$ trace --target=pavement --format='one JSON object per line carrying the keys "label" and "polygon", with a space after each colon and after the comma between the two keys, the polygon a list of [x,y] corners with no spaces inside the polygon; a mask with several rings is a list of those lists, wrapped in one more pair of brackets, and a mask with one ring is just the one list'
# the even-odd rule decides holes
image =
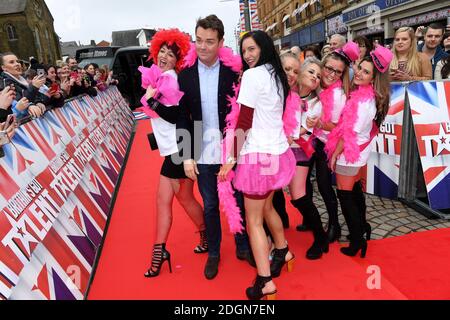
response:
{"label": "pavement", "polygon": [[[372,195],[366,194],[367,218],[372,227],[372,234],[371,239],[375,240],[404,235],[412,233],[445,228],[450,228],[450,221],[442,219],[432,219],[428,218],[397,200],[392,200]],[[322,219],[325,229],[327,228],[328,222],[328,216],[325,205],[318,191],[316,182],[312,181],[314,188],[314,200]],[[342,230],[342,234],[341,241],[345,241],[345,236],[349,232],[339,205],[339,219]],[[290,222],[295,227],[301,219]]]}

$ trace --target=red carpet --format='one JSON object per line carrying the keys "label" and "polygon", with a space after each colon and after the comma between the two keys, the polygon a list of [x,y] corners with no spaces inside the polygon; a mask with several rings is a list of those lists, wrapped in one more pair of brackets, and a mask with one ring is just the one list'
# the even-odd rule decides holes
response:
{"label": "red carpet", "polygon": [[[202,274],[207,255],[195,255],[192,250],[198,243],[198,235],[193,225],[175,200],[174,207],[174,220],[167,247],[172,256],[173,275],[169,273],[168,264],[164,265],[160,277],[148,279],[143,276],[150,263],[154,232],[155,196],[162,159],[157,152],[150,151],[146,135],[150,130],[149,121],[140,121],[117,199],[100,261],[88,298],[92,300],[114,299],[155,300],[230,300],[245,299],[245,290],[255,278],[255,270],[246,263],[236,259],[234,242],[223,217],[223,236],[219,274],[213,281],[207,281]],[[297,256],[295,270],[291,273],[283,272],[280,278],[276,279],[279,300],[329,299],[450,299],[450,260],[448,256],[450,234],[448,229],[439,230],[383,240],[370,242],[366,259],[346,257],[339,252],[340,244],[332,245],[328,254],[318,261],[309,261],[304,258],[306,250],[312,242],[312,234],[298,233],[292,227],[286,233],[291,249]],[[369,266],[376,265],[381,272],[380,289],[369,289],[367,283],[372,274],[367,271]],[[292,226],[300,221],[299,214],[289,205],[289,210]]]}

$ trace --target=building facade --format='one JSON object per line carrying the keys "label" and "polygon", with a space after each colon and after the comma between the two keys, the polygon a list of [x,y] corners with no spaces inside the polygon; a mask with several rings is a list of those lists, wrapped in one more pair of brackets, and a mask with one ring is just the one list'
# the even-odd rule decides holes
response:
{"label": "building facade", "polygon": [[0,1],[0,52],[13,52],[22,60],[28,61],[30,57],[34,57],[44,63],[55,63],[55,61],[61,59],[61,51],[59,42],[59,38],[54,29],[54,19],[44,0],[17,0],[13,1]]}
{"label": "building facade", "polygon": [[348,27],[348,34],[350,39],[362,34],[372,40],[376,40],[380,43],[388,43],[392,42],[395,32],[398,28],[407,26],[415,28],[422,25],[427,25],[433,22],[437,22],[444,26],[447,24],[447,19],[449,15],[450,1],[422,0],[370,0],[354,4],[350,2],[350,6],[342,13],[344,22]]}
{"label": "building facade", "polygon": [[427,25],[432,22],[437,22],[445,26],[449,19],[450,0],[440,1],[430,0],[290,0],[258,0],[258,14],[263,28],[274,40],[275,45],[280,49],[291,47],[295,45],[302,47],[312,44],[322,45],[335,33],[341,34],[350,39],[362,34],[372,40],[376,40],[380,43],[391,43],[394,36],[395,30],[404,26],[416,27],[420,25]]}
{"label": "building facade", "polygon": [[335,17],[340,12],[347,7],[347,0],[258,0],[258,13],[263,29],[271,35],[276,45],[280,48],[290,47],[296,45],[303,47],[312,44],[323,44],[328,36],[327,32],[326,19]]}

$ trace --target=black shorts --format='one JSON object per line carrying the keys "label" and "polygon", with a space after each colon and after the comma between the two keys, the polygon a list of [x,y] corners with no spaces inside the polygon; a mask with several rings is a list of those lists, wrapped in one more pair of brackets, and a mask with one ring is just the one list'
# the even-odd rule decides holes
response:
{"label": "black shorts", "polygon": [[[172,155],[168,156],[166,156],[161,169],[161,175],[171,179],[186,179],[187,177],[185,174],[183,163],[179,164],[175,164],[172,160]],[[177,156],[178,159],[178,153],[173,156]]]}

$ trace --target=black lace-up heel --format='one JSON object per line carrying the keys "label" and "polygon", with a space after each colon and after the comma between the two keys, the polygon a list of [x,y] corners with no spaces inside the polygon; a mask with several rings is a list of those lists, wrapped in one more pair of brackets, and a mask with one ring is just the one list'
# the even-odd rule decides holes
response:
{"label": "black lace-up heel", "polygon": [[194,249],[194,253],[199,254],[207,253],[208,251],[208,245],[206,233],[206,230],[202,230],[204,231],[199,231],[200,235],[200,244]]}
{"label": "black lace-up heel", "polygon": [[152,259],[152,263],[150,269],[143,275],[148,278],[151,277],[155,277],[159,275],[163,264],[166,261],[168,261],[169,269],[170,273],[172,273],[170,254],[165,248],[165,244],[155,244],[153,250]]}

